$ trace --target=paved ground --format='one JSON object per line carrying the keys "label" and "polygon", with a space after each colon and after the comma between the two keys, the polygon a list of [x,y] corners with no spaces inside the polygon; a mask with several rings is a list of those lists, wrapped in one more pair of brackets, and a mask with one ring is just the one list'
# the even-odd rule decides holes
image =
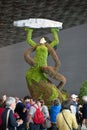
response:
{"label": "paved ground", "polygon": [[[33,17],[42,18],[46,18],[59,21],[64,23],[63,26],[64,29],[79,25],[86,23],[87,23],[87,1],[85,0],[73,0],[75,1],[67,0],[0,0],[0,47],[6,46],[8,45],[15,44],[17,43],[25,40],[25,34],[24,29],[20,28],[17,28],[13,27],[13,22],[14,20],[25,19]],[[44,30],[42,31],[40,30],[36,32],[38,33],[34,33],[34,37],[36,37],[42,34],[47,33],[45,31],[49,32],[49,30]]]}

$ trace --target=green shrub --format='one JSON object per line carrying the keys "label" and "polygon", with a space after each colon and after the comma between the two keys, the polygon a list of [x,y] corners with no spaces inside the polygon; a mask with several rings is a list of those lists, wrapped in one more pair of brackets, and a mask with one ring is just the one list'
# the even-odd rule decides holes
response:
{"label": "green shrub", "polygon": [[87,80],[86,80],[82,82],[79,94],[79,102],[82,103],[82,98],[83,96],[87,96]]}

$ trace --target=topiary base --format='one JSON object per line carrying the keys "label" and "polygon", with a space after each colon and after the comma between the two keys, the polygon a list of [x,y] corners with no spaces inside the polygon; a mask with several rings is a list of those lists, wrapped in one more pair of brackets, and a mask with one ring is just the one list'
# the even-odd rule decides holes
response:
{"label": "topiary base", "polygon": [[60,98],[58,99],[63,100],[62,94],[60,90],[58,89],[57,88],[55,85],[49,82],[41,80],[39,83],[33,80],[31,86],[27,80],[28,88],[28,89],[32,97],[38,99],[38,98],[43,99],[44,99],[45,103],[45,104],[49,106],[55,98]]}

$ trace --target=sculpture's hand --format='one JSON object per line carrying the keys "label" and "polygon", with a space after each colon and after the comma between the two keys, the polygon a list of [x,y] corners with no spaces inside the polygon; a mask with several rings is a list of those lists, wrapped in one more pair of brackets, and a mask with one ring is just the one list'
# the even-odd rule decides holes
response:
{"label": "sculpture's hand", "polygon": [[25,31],[28,32],[33,32],[33,29],[31,28],[25,28]]}
{"label": "sculpture's hand", "polygon": [[58,33],[59,29],[57,28],[51,28],[51,32],[53,32],[57,31]]}

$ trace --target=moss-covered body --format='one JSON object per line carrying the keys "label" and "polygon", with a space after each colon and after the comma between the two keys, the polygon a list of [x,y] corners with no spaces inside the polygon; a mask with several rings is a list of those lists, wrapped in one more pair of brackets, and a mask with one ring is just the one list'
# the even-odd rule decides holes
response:
{"label": "moss-covered body", "polygon": [[32,80],[33,80],[39,83],[41,79],[42,80],[47,81],[46,75],[45,74],[41,72],[41,67],[43,66],[47,66],[47,62],[48,52],[47,46],[46,48],[45,45],[39,45],[41,46],[37,46],[36,51],[35,58],[34,56],[34,61],[36,65],[35,66],[31,66],[29,70],[27,71],[26,76],[29,83],[30,84],[32,84]]}
{"label": "moss-covered body", "polygon": [[[31,65],[31,66],[27,72],[26,73],[26,78],[29,91],[32,97],[37,98],[41,98],[45,100],[46,104],[48,104],[51,102],[49,101],[55,100],[53,99],[60,97],[58,98],[63,99],[63,96],[60,90],[49,80],[47,75],[51,76],[56,79],[62,81],[58,84],[62,86],[65,81],[65,77],[62,75],[58,73],[57,75],[57,69],[59,66],[60,61],[53,48],[57,43],[58,45],[59,38],[58,40],[57,32],[54,28],[52,31],[54,35],[55,33],[54,38],[55,40],[50,43],[50,45],[46,44],[37,44],[33,41],[31,39],[32,29],[27,29],[28,32],[27,37],[27,41],[32,47],[25,51],[24,55],[26,62]],[[48,54],[49,53],[50,53],[52,57],[55,62],[55,66],[53,67],[48,66],[47,62]],[[35,54],[33,58],[30,57],[30,53],[32,52],[35,51]]]}

